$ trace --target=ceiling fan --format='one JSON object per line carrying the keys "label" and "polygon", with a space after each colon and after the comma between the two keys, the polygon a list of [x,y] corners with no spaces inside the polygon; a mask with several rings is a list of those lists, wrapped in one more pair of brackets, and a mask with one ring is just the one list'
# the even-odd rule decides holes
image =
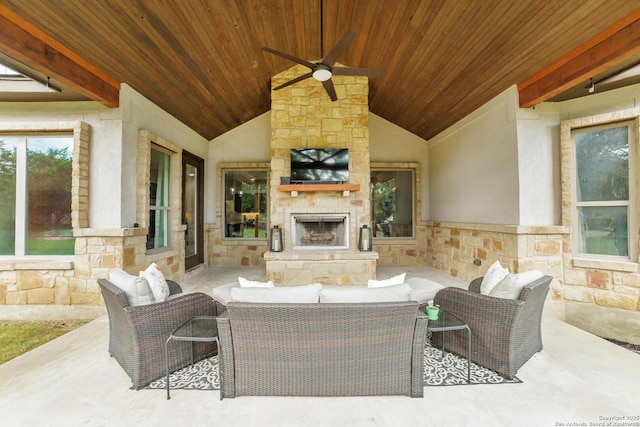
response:
{"label": "ceiling fan", "polygon": [[312,77],[321,83],[332,101],[336,101],[337,97],[333,83],[331,79],[333,75],[339,75],[376,77],[385,75],[385,71],[363,68],[341,67],[334,67],[334,65],[345,50],[357,34],[354,30],[349,29],[325,57],[319,62],[313,63],[276,50],[268,47],[262,47],[263,50],[308,67],[311,71],[272,89],[278,90],[309,78]]}

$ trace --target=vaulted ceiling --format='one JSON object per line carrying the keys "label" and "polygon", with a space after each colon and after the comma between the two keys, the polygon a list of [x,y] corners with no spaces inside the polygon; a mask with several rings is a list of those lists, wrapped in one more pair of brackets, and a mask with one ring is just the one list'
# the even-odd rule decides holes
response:
{"label": "vaulted ceiling", "polygon": [[[640,63],[640,30],[631,25],[639,19],[640,0],[202,0],[3,0],[0,6],[0,52],[99,101],[112,106],[119,82],[126,83],[209,140],[263,113],[270,109],[270,77],[295,64],[260,49],[267,46],[313,62],[322,58],[349,28],[359,33],[338,61],[347,66],[387,70],[385,76],[370,79],[370,111],[425,139],[430,139],[512,85],[519,84],[528,107],[573,86],[580,88],[591,78],[603,78],[614,69]],[[608,41],[617,34],[620,40]]]}

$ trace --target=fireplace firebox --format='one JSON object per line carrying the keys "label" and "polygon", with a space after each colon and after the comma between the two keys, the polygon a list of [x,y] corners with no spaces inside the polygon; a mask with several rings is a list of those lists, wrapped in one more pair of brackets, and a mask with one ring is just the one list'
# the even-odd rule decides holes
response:
{"label": "fireplace firebox", "polygon": [[349,249],[349,214],[338,213],[328,214],[317,214],[291,214],[291,233],[292,249],[302,249],[309,250],[318,249],[322,250],[331,249]]}

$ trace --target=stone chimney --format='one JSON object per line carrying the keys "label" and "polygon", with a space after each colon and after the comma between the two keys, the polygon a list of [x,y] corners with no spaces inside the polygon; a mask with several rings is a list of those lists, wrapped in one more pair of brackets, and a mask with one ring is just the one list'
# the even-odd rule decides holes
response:
{"label": "stone chimney", "polygon": [[[307,79],[277,91],[272,91],[271,133],[270,223],[281,227],[284,237],[284,252],[265,252],[268,279],[282,285],[292,285],[312,283],[333,284],[365,284],[369,278],[375,278],[377,252],[358,252],[358,235],[361,225],[370,224],[370,211],[369,186],[370,180],[369,157],[368,98],[368,78],[357,76],[333,76],[333,80],[338,100],[331,101],[321,83],[312,78]],[[302,184],[294,187],[281,185],[281,178],[290,176],[290,152],[291,148],[347,148],[349,152],[349,186],[336,186],[321,184],[307,187]],[[342,249],[292,250],[291,231],[291,217],[297,214],[346,214],[348,218],[348,248]],[[271,78],[273,88],[309,71],[305,66],[297,65]]]}

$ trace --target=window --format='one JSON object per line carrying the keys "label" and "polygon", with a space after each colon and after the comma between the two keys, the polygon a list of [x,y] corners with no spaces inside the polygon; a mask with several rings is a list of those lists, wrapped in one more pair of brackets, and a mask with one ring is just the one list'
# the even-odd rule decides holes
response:
{"label": "window", "polygon": [[223,171],[224,187],[224,237],[229,238],[260,238],[265,239],[267,235],[267,170],[257,169],[228,169]]}
{"label": "window", "polygon": [[170,155],[158,146],[152,145],[150,153],[150,185],[149,192],[150,196],[149,209],[149,233],[147,237],[147,250],[165,248],[170,245],[169,235],[170,211]]}
{"label": "window", "polygon": [[628,231],[633,221],[632,217],[630,183],[634,182],[632,174],[633,167],[631,151],[635,145],[629,142],[633,135],[631,123],[618,123],[613,125],[573,130],[573,136],[575,147],[575,216],[576,232],[573,239],[578,253],[587,255],[610,256],[629,258],[630,254],[629,235]]}
{"label": "window", "polygon": [[0,225],[0,255],[73,255],[75,243],[71,219],[73,135],[48,135],[0,136]]}
{"label": "window", "polygon": [[414,199],[414,170],[372,169],[370,178],[372,219],[375,237],[388,237],[392,238],[407,237],[413,237]]}

